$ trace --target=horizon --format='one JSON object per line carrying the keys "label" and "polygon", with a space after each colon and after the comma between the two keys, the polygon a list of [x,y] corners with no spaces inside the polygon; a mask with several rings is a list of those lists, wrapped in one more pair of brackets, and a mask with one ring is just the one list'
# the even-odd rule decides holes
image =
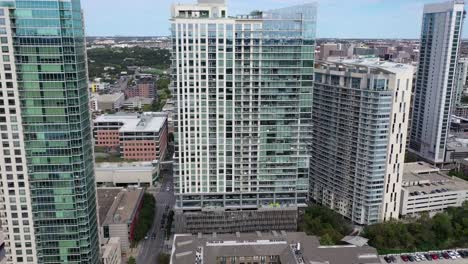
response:
{"label": "horizon", "polygon": [[[246,0],[227,0],[228,13],[232,15],[248,13],[253,10],[265,10],[279,8],[309,2],[317,2],[317,39],[419,39],[421,27],[423,8],[424,4],[444,2],[440,0],[320,0],[313,1],[297,0],[258,0],[254,2]],[[105,37],[119,36],[126,37],[170,36],[170,7],[172,3],[195,3],[197,0],[160,0],[156,2],[152,0],[137,0],[131,5],[122,0],[113,1],[109,0],[82,0],[82,4],[88,36]],[[464,31],[463,38],[468,39],[468,31]]]}

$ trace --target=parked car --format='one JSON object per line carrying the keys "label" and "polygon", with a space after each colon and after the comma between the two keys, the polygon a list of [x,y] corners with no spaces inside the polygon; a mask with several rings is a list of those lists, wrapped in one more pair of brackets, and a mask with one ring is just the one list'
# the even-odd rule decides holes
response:
{"label": "parked car", "polygon": [[410,262],[412,262],[416,261],[415,257],[411,255],[408,255],[408,258]]}
{"label": "parked car", "polygon": [[389,256],[384,256],[384,261],[385,259],[386,263],[391,263],[392,262]]}
{"label": "parked car", "polygon": [[426,259],[426,260],[431,261],[433,260],[432,256],[428,253],[425,253],[424,255]]}
{"label": "parked car", "polygon": [[443,252],[442,255],[444,259],[450,259],[451,258],[449,254],[447,252]]}
{"label": "parked car", "polygon": [[409,260],[408,256],[406,255],[401,255],[401,259],[405,262],[408,262]]}

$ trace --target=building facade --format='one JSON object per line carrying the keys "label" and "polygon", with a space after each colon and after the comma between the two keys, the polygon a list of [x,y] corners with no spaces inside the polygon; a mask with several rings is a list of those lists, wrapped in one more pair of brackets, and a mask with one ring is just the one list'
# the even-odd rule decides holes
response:
{"label": "building facade", "polygon": [[0,99],[0,120],[2,144],[0,145],[1,173],[0,212],[7,251],[7,263],[100,263],[99,246],[92,141],[90,121],[85,42],[80,0],[35,0],[29,1],[0,1],[0,33],[2,49]]}
{"label": "building facade", "polygon": [[155,98],[155,88],[154,81],[156,81],[152,78],[143,78],[138,80],[136,85],[131,87],[129,87],[125,90],[125,94],[126,98],[138,97],[147,98],[151,98],[151,99]]}
{"label": "building facade", "polygon": [[315,83],[313,97],[313,111],[312,115],[314,122],[313,131],[310,188],[310,198],[334,210],[358,224],[370,224],[398,217],[401,182],[405,152],[413,74],[414,70],[412,66],[387,62],[381,62],[377,59],[368,59],[364,60],[342,60],[316,63]]}
{"label": "building facade", "polygon": [[454,93],[453,98],[453,105],[452,109],[454,109],[452,112],[455,113],[455,109],[456,109],[463,104],[461,102],[464,94],[467,93],[467,89],[468,87],[467,83],[468,77],[468,58],[460,58],[458,61],[456,71],[456,81]]}
{"label": "building facade", "polygon": [[415,88],[410,144],[410,149],[424,159],[432,163],[442,163],[446,152],[446,143],[449,132],[451,109],[456,88],[456,68],[458,60],[464,14],[464,2],[457,0],[444,3],[425,5],[423,17],[419,63]]}
{"label": "building facade", "polygon": [[[173,44],[172,85],[175,104],[175,172],[176,218],[183,230],[212,230],[230,232],[221,225],[212,225],[206,219],[223,221],[228,218],[243,215],[241,225],[252,230],[269,229],[268,222],[263,225],[252,224],[249,220],[263,215],[266,220],[274,218],[269,212],[289,213],[291,225],[282,228],[296,229],[297,207],[307,206],[309,159],[308,146],[311,136],[311,102],[314,54],[315,18],[316,9],[314,5],[306,5],[263,12],[258,11],[244,16],[228,17],[225,0],[199,0],[197,5],[174,5],[172,9],[172,40]],[[198,223],[191,227],[190,222]]]}
{"label": "building facade", "polygon": [[162,159],[166,153],[168,136],[168,131],[167,114],[161,113],[146,112],[142,114],[136,113],[125,113],[107,114],[99,116],[94,120],[94,132],[95,146],[100,147],[118,148],[122,158],[129,160],[146,161],[152,161]]}

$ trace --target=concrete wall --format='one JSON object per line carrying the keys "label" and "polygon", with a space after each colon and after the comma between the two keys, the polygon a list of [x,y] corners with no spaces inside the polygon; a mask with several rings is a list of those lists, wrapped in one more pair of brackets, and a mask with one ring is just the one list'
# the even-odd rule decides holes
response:
{"label": "concrete wall", "polygon": [[113,185],[122,184],[133,184],[138,183],[147,185],[152,186],[153,176],[156,172],[156,169],[154,168],[151,170],[138,170],[138,168],[134,168],[133,170],[119,170],[118,168],[114,169],[108,168],[101,168],[97,167],[95,170],[96,178],[96,183],[112,183]]}

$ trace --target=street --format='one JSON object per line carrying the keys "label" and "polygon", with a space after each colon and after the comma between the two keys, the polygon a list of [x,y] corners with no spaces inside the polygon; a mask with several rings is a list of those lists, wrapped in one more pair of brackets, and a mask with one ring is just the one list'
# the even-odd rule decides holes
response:
{"label": "street", "polygon": [[[152,264],[157,263],[157,257],[164,247],[165,233],[165,226],[167,219],[162,222],[162,218],[165,211],[167,217],[169,211],[173,208],[175,201],[173,190],[173,180],[172,169],[166,173],[164,173],[163,184],[155,190],[147,190],[155,196],[157,208],[156,209],[154,221],[151,230],[147,233],[148,238],[144,240],[140,243],[140,250],[137,259],[137,263]],[[156,234],[156,238],[152,238],[152,234]],[[167,205],[169,209],[166,212],[165,210]]]}

